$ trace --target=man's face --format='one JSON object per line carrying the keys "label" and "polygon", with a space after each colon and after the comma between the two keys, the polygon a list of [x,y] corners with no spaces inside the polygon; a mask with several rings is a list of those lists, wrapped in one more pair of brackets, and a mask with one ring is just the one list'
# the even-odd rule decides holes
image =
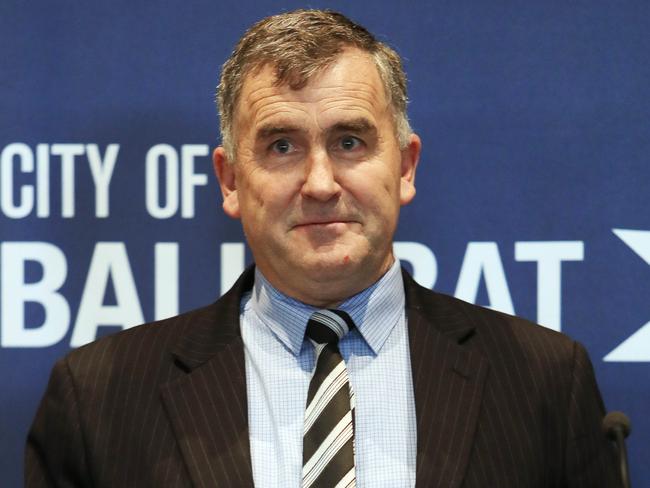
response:
{"label": "man's face", "polygon": [[223,147],[215,150],[214,161],[224,197],[224,210],[231,217],[240,218],[257,266],[272,284],[287,295],[316,306],[331,306],[371,285],[393,264],[392,239],[397,223],[400,206],[409,203],[415,195],[414,178],[420,147],[419,139],[413,134],[406,149],[399,148],[390,107],[375,65],[367,54],[356,49],[346,49],[334,64],[315,77],[301,90],[293,90],[286,85],[276,86],[273,68],[269,66],[245,79],[235,118],[236,160],[233,164],[227,163]]}

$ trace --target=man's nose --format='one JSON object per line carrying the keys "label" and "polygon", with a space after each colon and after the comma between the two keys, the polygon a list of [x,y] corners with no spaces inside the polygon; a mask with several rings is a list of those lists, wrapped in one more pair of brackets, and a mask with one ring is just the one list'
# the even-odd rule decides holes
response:
{"label": "man's nose", "polygon": [[327,151],[323,149],[319,149],[311,152],[306,162],[304,180],[301,191],[302,196],[321,201],[327,201],[340,194],[341,188],[336,178],[335,167]]}

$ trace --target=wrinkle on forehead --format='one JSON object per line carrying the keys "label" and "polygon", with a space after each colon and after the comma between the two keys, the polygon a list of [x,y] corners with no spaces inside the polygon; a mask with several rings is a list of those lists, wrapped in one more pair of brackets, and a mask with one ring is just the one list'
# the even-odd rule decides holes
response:
{"label": "wrinkle on forehead", "polygon": [[323,115],[331,110],[360,111],[379,113],[390,109],[383,85],[376,67],[370,56],[362,52],[349,52],[342,54],[336,62],[310,80],[305,87],[294,91],[288,84],[277,85],[275,73],[271,66],[266,66],[257,73],[248,76],[244,83],[237,116],[238,123],[259,125],[272,116],[291,115],[302,114],[306,115],[317,107]]}

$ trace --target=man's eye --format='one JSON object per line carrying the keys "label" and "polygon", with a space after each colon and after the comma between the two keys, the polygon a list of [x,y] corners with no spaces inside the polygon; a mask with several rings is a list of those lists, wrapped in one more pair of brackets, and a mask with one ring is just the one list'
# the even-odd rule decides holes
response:
{"label": "man's eye", "polygon": [[356,137],[350,136],[346,136],[341,139],[340,144],[342,149],[346,151],[351,151],[358,148],[361,144],[361,140]]}
{"label": "man's eye", "polygon": [[282,154],[286,154],[292,151],[293,145],[286,139],[280,139],[271,144],[271,149],[276,152]]}

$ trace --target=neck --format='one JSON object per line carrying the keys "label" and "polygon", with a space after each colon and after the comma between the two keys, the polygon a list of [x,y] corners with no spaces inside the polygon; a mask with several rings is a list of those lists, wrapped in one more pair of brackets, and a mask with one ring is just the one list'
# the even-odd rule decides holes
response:
{"label": "neck", "polygon": [[394,258],[391,254],[383,265],[371,273],[364,273],[360,270],[354,273],[335,275],[328,279],[320,279],[321,274],[315,273],[319,278],[311,279],[309,275],[301,275],[297,278],[288,282],[284,280],[278,280],[272,272],[268,274],[265,269],[260,269],[266,280],[277,290],[294,299],[317,308],[335,308],[351,297],[361,292],[381,279],[394,263]]}

